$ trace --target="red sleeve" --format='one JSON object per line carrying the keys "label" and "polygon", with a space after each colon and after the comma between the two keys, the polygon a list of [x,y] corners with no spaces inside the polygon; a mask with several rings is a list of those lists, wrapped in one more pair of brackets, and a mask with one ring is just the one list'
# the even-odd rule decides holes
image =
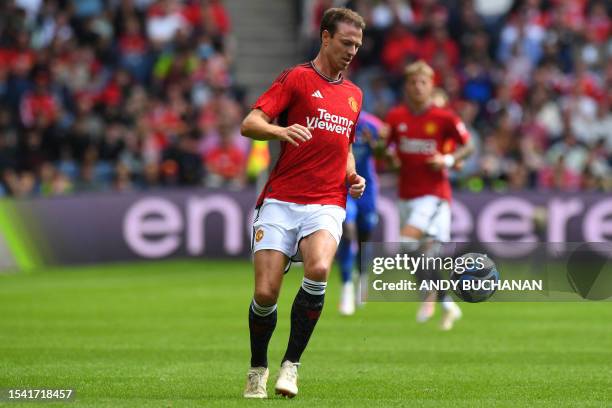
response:
{"label": "red sleeve", "polygon": [[349,144],[353,144],[355,141],[355,137],[357,125],[357,123],[355,123],[352,128],[349,137]]}
{"label": "red sleeve", "polygon": [[450,139],[461,145],[465,145],[470,140],[470,135],[464,123],[458,116],[451,112],[450,118],[448,134]]}
{"label": "red sleeve", "polygon": [[253,105],[252,108],[261,110],[272,119],[274,119],[280,115],[291,103],[293,97],[295,84],[295,72],[293,68],[290,68],[279,75],[267,91],[264,92]]}

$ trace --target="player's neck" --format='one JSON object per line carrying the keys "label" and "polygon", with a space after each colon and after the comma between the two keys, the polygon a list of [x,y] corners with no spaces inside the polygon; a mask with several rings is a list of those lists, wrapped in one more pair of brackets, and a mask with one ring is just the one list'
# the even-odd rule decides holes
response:
{"label": "player's neck", "polygon": [[322,75],[327,78],[331,81],[336,81],[340,79],[341,71],[334,70],[331,63],[319,52],[319,53],[312,62],[315,69]]}
{"label": "player's neck", "polygon": [[424,103],[416,103],[412,101],[408,100],[407,103],[409,109],[413,114],[418,115],[423,113],[430,108],[431,104],[431,100]]}

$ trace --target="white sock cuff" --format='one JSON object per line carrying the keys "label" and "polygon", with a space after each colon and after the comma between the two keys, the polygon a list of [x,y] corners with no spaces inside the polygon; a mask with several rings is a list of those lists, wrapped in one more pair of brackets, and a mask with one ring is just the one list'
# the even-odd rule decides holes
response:
{"label": "white sock cuff", "polygon": [[453,307],[454,303],[454,302],[450,296],[448,295],[446,295],[441,303],[442,303],[442,307],[443,309],[448,311],[449,310]]}
{"label": "white sock cuff", "polygon": [[254,298],[253,300],[252,298],[251,308],[253,312],[257,315],[261,317],[265,317],[269,315],[274,312],[277,308],[277,304],[276,304],[269,306],[262,306],[258,305]]}
{"label": "white sock cuff", "polygon": [[322,295],[325,293],[327,282],[322,282],[314,281],[304,277],[302,283],[301,287],[308,293],[312,295]]}

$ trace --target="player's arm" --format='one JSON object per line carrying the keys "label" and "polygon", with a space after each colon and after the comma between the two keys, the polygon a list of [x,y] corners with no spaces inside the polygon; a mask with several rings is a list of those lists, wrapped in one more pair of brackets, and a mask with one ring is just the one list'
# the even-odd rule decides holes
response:
{"label": "player's arm", "polygon": [[460,163],[467,158],[473,153],[475,149],[473,144],[471,140],[468,140],[465,144],[458,147],[452,154],[454,162],[455,163]]}
{"label": "player's arm", "polygon": [[439,170],[443,168],[459,168],[464,160],[474,152],[474,146],[471,141],[470,136],[464,124],[456,117],[451,128],[451,138],[458,142],[458,146],[453,153],[442,154],[438,152],[431,157],[428,161],[428,164],[435,170]]}
{"label": "player's arm", "polygon": [[307,127],[297,124],[286,127],[282,127],[271,123],[271,118],[259,109],[254,109],[246,116],[241,125],[241,134],[255,140],[279,140],[288,142],[296,146],[311,139],[312,135]]}
{"label": "player's arm", "polygon": [[443,168],[458,168],[464,160],[472,154],[474,150],[474,147],[471,141],[468,140],[465,144],[458,147],[455,151],[451,153],[443,154],[439,152],[435,153],[427,162],[434,170],[439,170]]}
{"label": "player's arm", "polygon": [[363,131],[363,137],[369,145],[373,153],[376,158],[384,158],[387,150],[387,142],[389,135],[389,127],[387,124],[381,123],[380,127],[377,129],[376,134],[377,137],[374,137],[371,130],[366,127]]}
{"label": "player's arm", "polygon": [[375,150],[373,150],[374,156],[377,159],[383,161],[386,165],[388,170],[395,172],[399,171],[401,164],[400,159],[398,156],[395,145],[391,145],[386,142],[382,144],[379,144]]}
{"label": "player's arm", "polygon": [[349,184],[349,194],[354,198],[360,198],[365,190],[365,178],[357,174],[356,169],[355,159],[352,150],[352,146],[350,146],[348,155],[347,159],[346,174],[347,181]]}
{"label": "player's arm", "polygon": [[395,172],[399,172],[399,171],[401,167],[401,162],[395,150],[390,148],[387,148],[384,153],[384,158],[389,170]]}
{"label": "player's arm", "polygon": [[375,157],[380,160],[384,160],[388,169],[394,172],[398,172],[401,166],[400,158],[398,156],[397,149],[397,145],[399,142],[398,136],[395,129],[395,120],[393,112],[389,112],[384,120],[384,127],[381,139],[385,142],[378,148],[374,152]]}

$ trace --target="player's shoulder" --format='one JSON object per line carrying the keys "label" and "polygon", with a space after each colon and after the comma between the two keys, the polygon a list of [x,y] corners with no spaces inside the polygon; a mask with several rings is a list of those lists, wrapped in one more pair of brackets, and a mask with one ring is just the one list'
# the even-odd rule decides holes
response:
{"label": "player's shoulder", "polygon": [[440,120],[447,121],[455,122],[457,120],[458,116],[453,110],[447,107],[432,106],[428,113],[433,117],[439,118]]}
{"label": "player's shoulder", "polygon": [[275,82],[284,83],[293,80],[297,80],[308,74],[311,69],[310,63],[302,63],[290,67],[286,69],[279,74],[275,80]]}
{"label": "player's shoulder", "polygon": [[402,104],[398,104],[389,109],[386,116],[385,121],[389,122],[406,115],[408,112],[407,108]]}
{"label": "player's shoulder", "polygon": [[348,79],[344,78],[343,81],[343,85],[352,91],[356,93],[360,96],[362,95],[362,90],[354,83]]}

